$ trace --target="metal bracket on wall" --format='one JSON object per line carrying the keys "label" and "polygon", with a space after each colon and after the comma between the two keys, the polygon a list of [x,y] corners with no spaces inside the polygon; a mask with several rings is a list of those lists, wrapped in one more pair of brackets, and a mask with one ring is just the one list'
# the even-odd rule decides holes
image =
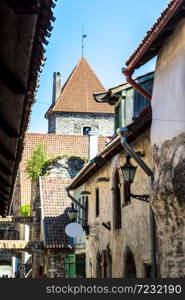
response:
{"label": "metal bracket on wall", "polygon": [[135,195],[131,193],[130,195],[131,197],[136,199],[139,200],[146,202],[149,202],[149,195],[145,194],[141,195]]}

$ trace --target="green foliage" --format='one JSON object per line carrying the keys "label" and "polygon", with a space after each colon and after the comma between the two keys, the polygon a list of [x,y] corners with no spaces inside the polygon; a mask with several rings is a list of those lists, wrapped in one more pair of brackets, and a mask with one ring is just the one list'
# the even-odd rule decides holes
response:
{"label": "green foliage", "polygon": [[27,161],[26,171],[28,175],[28,177],[35,181],[42,175],[43,167],[44,162],[45,164],[46,158],[46,153],[43,144],[38,144],[32,154],[30,160]]}
{"label": "green foliage", "polygon": [[[37,145],[31,156],[30,160],[27,161],[26,170],[28,177],[34,181],[35,181],[40,177],[38,176],[43,176],[46,174],[48,166],[53,164],[57,163],[57,161],[63,158],[66,158],[69,162],[70,160],[71,159],[75,157],[67,154],[61,155],[59,155],[55,157],[49,158],[47,158],[44,146],[43,144],[37,144]],[[87,158],[85,157],[81,157],[83,163],[87,162]]]}
{"label": "green foliage", "polygon": [[30,216],[30,205],[29,204],[27,205],[22,206],[19,208],[19,212],[20,216],[25,217]]}

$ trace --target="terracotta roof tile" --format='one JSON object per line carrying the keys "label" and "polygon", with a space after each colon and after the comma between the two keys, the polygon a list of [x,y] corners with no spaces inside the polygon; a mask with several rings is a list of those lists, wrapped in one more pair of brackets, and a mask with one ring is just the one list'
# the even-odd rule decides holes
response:
{"label": "terracotta roof tile", "polygon": [[40,177],[41,201],[41,205],[42,215],[44,230],[44,243],[45,247],[50,248],[68,248],[68,239],[65,233],[65,227],[70,221],[67,213],[71,206],[71,201],[68,197],[65,189],[72,180],[58,178],[44,177]]}
{"label": "terracotta roof tile", "polygon": [[[21,206],[30,203],[31,199],[31,181],[28,177],[27,173],[25,171],[27,160],[29,160],[34,149],[38,143],[44,143],[46,151],[48,157],[54,157],[54,156],[67,154],[73,156],[88,157],[88,137],[86,136],[59,135],[57,134],[47,134],[27,133],[25,139],[25,144],[21,162],[20,165],[20,188]],[[107,137],[99,137],[99,142],[98,151],[102,151],[105,146],[106,141]]]}
{"label": "terracotta roof tile", "polygon": [[100,104],[96,103],[93,97],[93,94],[99,92],[104,92],[105,89],[85,59],[86,58],[82,58],[74,69],[64,86],[60,95],[55,105],[50,109],[49,109],[48,113],[57,112],[77,112],[88,113],[86,112],[95,113],[113,113],[113,108],[106,104]]}

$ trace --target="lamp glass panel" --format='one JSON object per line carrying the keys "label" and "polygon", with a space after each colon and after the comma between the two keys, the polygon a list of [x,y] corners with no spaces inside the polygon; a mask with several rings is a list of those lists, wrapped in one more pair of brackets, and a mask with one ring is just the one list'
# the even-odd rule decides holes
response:
{"label": "lamp glass panel", "polygon": [[130,170],[129,174],[130,172],[129,177],[129,181],[131,184],[134,180],[135,175],[136,171],[136,169],[137,167],[132,166],[131,168],[130,166]]}

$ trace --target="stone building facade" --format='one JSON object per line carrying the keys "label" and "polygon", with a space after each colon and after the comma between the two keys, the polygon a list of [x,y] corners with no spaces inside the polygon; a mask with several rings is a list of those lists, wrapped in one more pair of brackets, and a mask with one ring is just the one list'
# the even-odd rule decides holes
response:
{"label": "stone building facade", "polygon": [[112,114],[100,113],[99,114],[93,113],[76,113],[72,112],[70,113],[60,112],[56,112],[55,115],[50,117],[48,121],[48,125],[49,127],[48,132],[51,133],[61,134],[68,135],[85,135],[84,131],[90,127],[92,132],[93,132],[97,135],[102,136],[112,136],[114,132],[113,119],[114,121],[114,119]]}
{"label": "stone building facade", "polygon": [[[88,163],[80,173],[76,176],[68,187],[69,191],[74,191],[74,197],[80,194],[85,195],[86,219],[85,227],[86,229],[86,277],[116,278],[129,277],[147,278],[152,276],[152,268],[154,268],[153,254],[155,250],[153,242],[155,239],[151,225],[151,208],[150,203],[131,197],[126,183],[121,172],[121,167],[126,161],[128,154],[123,148],[120,141],[120,137],[115,137],[93,160]],[[143,160],[149,168],[152,168],[152,152],[150,140],[151,110],[146,100],[133,90],[130,84],[112,88],[105,93],[95,95],[97,102],[107,102],[115,105],[115,129],[122,127],[124,123],[128,131],[128,142],[133,148],[135,153],[140,153]],[[150,194],[150,186],[149,179],[145,172],[140,168],[132,158],[130,158],[131,164],[137,166],[136,175],[134,181],[131,185],[131,193],[134,195],[143,195]],[[149,90],[152,90],[153,82],[153,73],[144,75],[137,80]]]}
{"label": "stone building facade", "polygon": [[114,132],[114,118],[113,109],[105,103],[100,105],[93,100],[93,93],[104,92],[105,90],[103,86],[85,59],[86,58],[82,58],[74,69],[73,71],[62,88],[61,87],[60,73],[54,73],[53,86],[53,95],[52,104],[46,114],[46,118],[48,119],[48,133],[53,133],[65,135],[87,135],[90,131],[99,136],[112,136]]}
{"label": "stone building facade", "polygon": [[[125,192],[125,183],[120,168],[126,161],[125,152],[121,150],[121,146],[118,137],[117,142],[113,141],[98,157],[102,156],[106,164],[102,166],[94,168],[90,165],[84,168],[84,172],[77,176],[68,188],[75,190],[76,195],[78,188],[78,182],[85,182],[79,188],[88,193],[88,204],[87,225],[90,229],[86,236],[86,277],[93,278],[99,277],[104,278],[120,278],[124,277],[129,278],[146,278],[151,276],[151,246],[151,235],[152,233],[150,225],[150,204],[137,199],[133,199],[127,200]],[[152,167],[152,155],[149,132],[147,129],[143,134],[137,137],[132,144],[135,151],[144,153],[143,159],[148,166]],[[149,194],[149,183],[148,178],[141,168],[138,167],[134,181],[131,187],[131,192],[136,195],[140,194]],[[132,159],[131,164],[136,165]]]}
{"label": "stone building facade", "polygon": [[134,70],[150,60],[155,56],[157,57],[153,91],[151,105],[152,103],[152,110],[151,145],[152,143],[154,182],[152,189],[152,207],[155,214],[157,229],[159,269],[159,277],[176,278],[185,277],[185,207],[184,169],[185,137],[185,107],[184,100],[185,88],[184,84],[185,56],[185,41],[184,0],[172,0],[143,40],[134,53],[127,62],[127,74],[133,74]]}
{"label": "stone building facade", "polygon": [[73,240],[66,235],[65,228],[70,222],[68,212],[71,207],[71,200],[67,197],[67,193],[64,188],[70,184],[71,180],[84,166],[84,161],[79,157],[64,157],[48,165],[45,171],[45,176],[40,177],[38,181],[32,181],[32,191],[31,214],[34,218],[34,223],[31,227],[30,234],[30,240],[39,242],[42,246],[41,249],[34,249],[32,256],[32,271],[33,277],[43,276],[43,274],[49,278],[59,277],[63,278],[68,277],[71,274],[67,274],[68,268],[66,267],[68,260],[68,256],[74,254]]}

